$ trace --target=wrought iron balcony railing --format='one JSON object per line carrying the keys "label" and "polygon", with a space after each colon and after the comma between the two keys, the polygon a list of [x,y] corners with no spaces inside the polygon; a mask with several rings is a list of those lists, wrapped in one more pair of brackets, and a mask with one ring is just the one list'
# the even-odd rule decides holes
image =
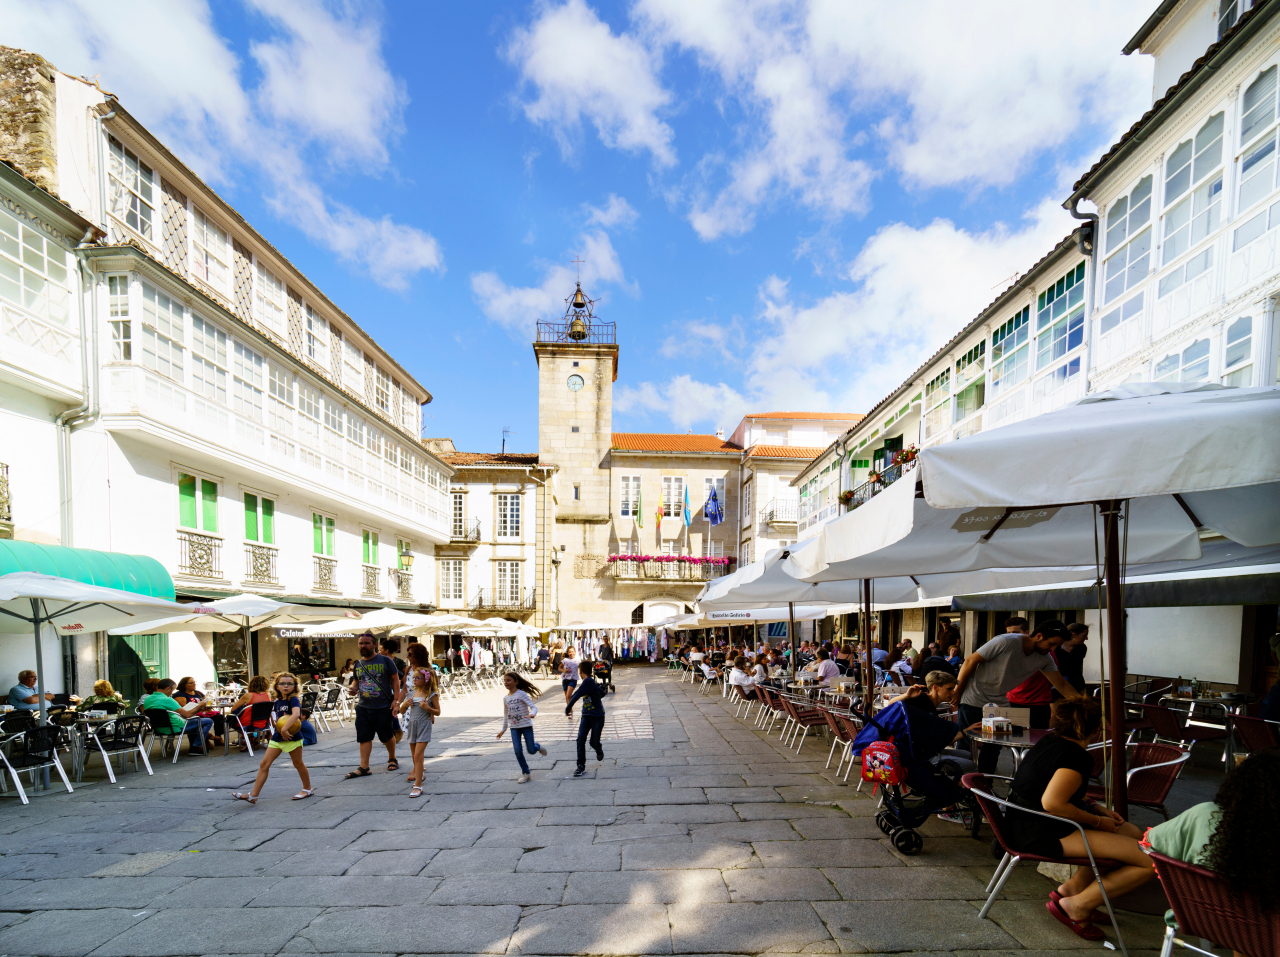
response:
{"label": "wrought iron balcony railing", "polygon": [[479,542],[481,537],[480,518],[475,518],[468,521],[454,520],[451,531],[451,542]]}
{"label": "wrought iron balcony railing", "polygon": [[522,591],[518,589],[488,589],[480,588],[476,593],[469,605],[472,610],[532,611],[535,607],[535,588],[528,588]]}
{"label": "wrought iron balcony railing", "polygon": [[792,500],[774,500],[769,502],[761,511],[760,518],[762,522],[775,525],[794,524],[798,521],[799,502]]}
{"label": "wrought iron balcony railing", "polygon": [[690,562],[658,561],[629,561],[621,560],[610,562],[606,568],[606,574],[618,580],[680,582],[694,583],[707,581],[723,576],[731,570],[731,566],[726,564],[698,564]]}
{"label": "wrought iron balcony railing", "polygon": [[397,594],[397,599],[402,602],[410,602],[413,600],[412,593],[412,572],[402,569],[400,570],[392,570],[392,575],[396,584]]}
{"label": "wrought iron balcony railing", "polygon": [[277,564],[278,549],[271,546],[252,543],[245,543],[245,549],[246,567],[245,580],[253,583],[274,585],[279,583]]}
{"label": "wrought iron balcony railing", "polygon": [[616,324],[605,322],[592,318],[575,331],[572,318],[537,322],[537,343],[601,344],[610,345],[616,344]]}
{"label": "wrought iron balcony railing", "polygon": [[178,532],[179,555],[178,568],[180,574],[194,577],[212,579],[222,579],[221,558],[222,540],[214,537],[193,532]]}
{"label": "wrought iron balcony railing", "polygon": [[322,591],[337,591],[336,574],[337,559],[320,556],[313,556],[313,568],[314,572],[313,583],[314,589]]}
{"label": "wrought iron balcony railing", "polygon": [[380,575],[381,569],[376,565],[362,565],[362,595],[365,597],[377,598],[381,597],[380,584]]}

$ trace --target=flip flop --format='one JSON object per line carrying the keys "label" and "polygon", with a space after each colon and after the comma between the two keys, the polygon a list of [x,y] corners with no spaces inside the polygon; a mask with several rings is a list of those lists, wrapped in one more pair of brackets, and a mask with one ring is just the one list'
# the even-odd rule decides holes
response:
{"label": "flip flop", "polygon": [[1047,901],[1046,908],[1053,917],[1066,926],[1074,933],[1082,939],[1092,941],[1100,941],[1105,940],[1105,934],[1091,923],[1086,921],[1073,921],[1065,912],[1056,901]]}
{"label": "flip flop", "polygon": [[360,767],[355,770],[348,773],[344,776],[344,780],[367,776],[371,775],[372,771],[368,768]]}
{"label": "flip flop", "polygon": [[[1089,921],[1093,923],[1103,923],[1109,925],[1113,924],[1110,917],[1104,910],[1099,909],[1095,909],[1089,917]],[[1063,896],[1058,891],[1054,890],[1049,893],[1049,900],[1060,905]]]}
{"label": "flip flop", "polygon": [[292,797],[292,800],[296,801],[305,799],[311,797],[314,793],[314,789],[304,789]]}
{"label": "flip flop", "polygon": [[256,805],[258,798],[248,793],[237,792],[233,792],[233,798],[249,803],[252,805]]}

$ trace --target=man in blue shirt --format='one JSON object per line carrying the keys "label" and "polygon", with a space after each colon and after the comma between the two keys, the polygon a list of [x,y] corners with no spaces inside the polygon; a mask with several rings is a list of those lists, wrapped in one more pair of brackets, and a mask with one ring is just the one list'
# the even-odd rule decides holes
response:
{"label": "man in blue shirt", "polygon": [[[9,691],[8,704],[19,710],[25,710],[38,711],[40,706],[37,685],[37,673],[33,670],[24,670],[18,674],[18,683]],[[51,693],[45,693],[46,701],[52,701],[55,696]]]}

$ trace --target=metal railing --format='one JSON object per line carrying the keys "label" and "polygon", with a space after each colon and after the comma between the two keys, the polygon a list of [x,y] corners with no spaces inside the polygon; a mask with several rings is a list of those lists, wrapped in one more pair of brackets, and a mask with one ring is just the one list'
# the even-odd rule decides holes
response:
{"label": "metal railing", "polygon": [[393,570],[392,574],[395,579],[397,592],[397,600],[404,602],[408,602],[412,601],[412,572],[401,569],[399,570]]}
{"label": "metal railing", "polygon": [[246,567],[245,580],[249,582],[274,585],[279,583],[277,565],[278,551],[275,547],[253,543],[245,543],[245,549]]}
{"label": "metal railing", "polygon": [[9,478],[9,465],[0,462],[0,522],[12,522],[12,517]]}
{"label": "metal railing", "polygon": [[794,500],[775,500],[770,501],[761,511],[760,520],[765,523],[772,524],[795,524],[798,520],[799,502]]}
{"label": "metal railing", "polygon": [[378,566],[366,564],[362,566],[362,596],[377,598],[381,596],[380,587],[380,574],[381,570]]}
{"label": "metal railing", "polygon": [[653,581],[702,582],[723,576],[731,570],[731,566],[726,564],[697,564],[689,562],[637,561],[616,561],[608,564],[606,574],[620,580]]}
{"label": "metal railing", "polygon": [[847,504],[847,510],[851,510],[863,504],[881,491],[901,478],[905,471],[910,471],[902,463],[884,468],[880,471],[878,480],[865,482],[854,489],[851,500]]}
{"label": "metal railing", "polygon": [[455,521],[452,526],[451,541],[456,542],[479,542],[481,537],[480,518],[475,518],[468,521]]}
{"label": "metal railing", "polygon": [[517,590],[500,590],[480,588],[476,593],[469,605],[469,609],[478,610],[532,611],[535,607],[535,588],[528,588],[523,591]]}
{"label": "metal railing", "polygon": [[600,321],[594,318],[587,319],[584,315],[584,327],[575,336],[570,334],[572,318],[537,322],[537,343],[616,344],[616,324]]}
{"label": "metal railing", "polygon": [[314,589],[325,591],[337,591],[336,576],[337,559],[319,556],[313,556],[313,569],[314,573],[313,582]]}
{"label": "metal railing", "polygon": [[179,553],[178,566],[179,573],[187,576],[214,579],[222,579],[221,560],[222,540],[217,538],[193,532],[178,532]]}

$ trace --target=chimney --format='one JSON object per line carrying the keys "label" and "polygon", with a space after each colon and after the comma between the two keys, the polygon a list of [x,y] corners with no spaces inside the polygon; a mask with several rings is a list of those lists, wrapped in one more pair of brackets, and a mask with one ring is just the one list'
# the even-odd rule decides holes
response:
{"label": "chimney", "polygon": [[722,441],[725,437],[725,432],[723,427],[717,427],[715,431],[715,436]]}

